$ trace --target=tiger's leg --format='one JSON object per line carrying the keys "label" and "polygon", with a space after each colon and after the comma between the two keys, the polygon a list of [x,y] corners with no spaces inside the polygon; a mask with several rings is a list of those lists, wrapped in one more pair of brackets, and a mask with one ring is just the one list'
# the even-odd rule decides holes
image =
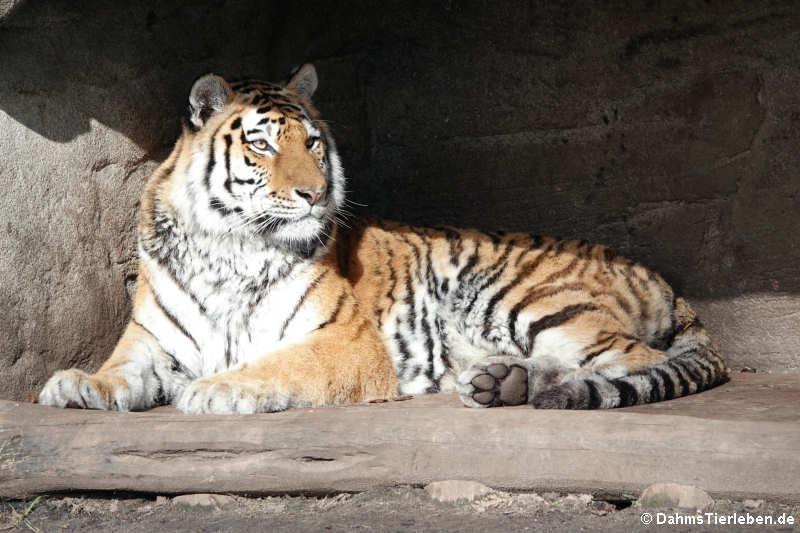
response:
{"label": "tiger's leg", "polygon": [[273,352],[254,362],[245,364],[237,369],[196,380],[185,389],[178,400],[177,407],[187,413],[241,414],[279,411],[294,407],[307,407],[348,404],[375,399],[387,399],[395,396],[397,384],[394,367],[372,323],[364,319],[362,325],[354,331],[332,325],[311,333],[307,339],[300,344]]}
{"label": "tiger's leg", "polygon": [[573,305],[566,308],[555,307],[549,312],[541,307],[534,319],[521,315],[514,331],[521,332],[513,341],[519,351],[517,355],[499,355],[480,359],[459,375],[457,388],[463,403],[471,407],[489,407],[518,405],[531,402],[537,394],[561,382],[572,373],[579,370],[587,348],[597,344],[597,332],[605,330],[612,331],[620,327],[616,320],[600,306]]}
{"label": "tiger's leg", "polygon": [[606,351],[560,383],[535,395],[530,402],[537,408],[585,409],[621,407],[672,399],[705,390],[727,381],[728,370],[701,325],[689,323],[676,335],[671,347],[665,352],[655,349],[640,341],[631,340],[627,337],[620,339],[627,342],[623,350]]}
{"label": "tiger's leg", "polygon": [[38,396],[38,403],[53,406],[126,411],[147,409],[159,405],[168,404],[189,381],[189,377],[176,359],[163,351],[154,337],[135,321],[131,321],[122,336],[111,356],[94,375],[75,368],[57,372],[49,379]]}
{"label": "tiger's leg", "polygon": [[[598,350],[595,343],[586,347],[579,366],[567,365],[559,357],[541,356],[534,358],[522,358],[510,356],[498,356],[482,359],[475,363],[459,377],[459,390],[464,404],[474,407],[510,406],[531,403],[540,408],[567,408],[576,392],[571,390],[580,378],[601,377],[612,380],[654,365],[666,359],[668,354],[649,347],[644,343],[624,334],[604,334],[598,344],[603,344]],[[584,401],[583,396],[589,396],[594,393],[591,383],[581,391],[579,404]],[[610,407],[613,405],[596,405],[593,407]],[[555,399],[563,396],[562,400]]]}
{"label": "tiger's leg", "polygon": [[618,380],[620,378],[633,375],[667,360],[669,356],[664,352],[651,347],[645,343],[626,334],[606,334],[602,340],[603,347],[591,346],[587,348],[590,352],[586,353],[579,369],[564,375],[559,383],[538,392],[531,399],[532,405],[537,408],[579,409],[596,408],[608,408],[645,402],[634,401],[628,396],[635,395],[638,401],[639,394],[651,391],[650,387],[641,387]]}

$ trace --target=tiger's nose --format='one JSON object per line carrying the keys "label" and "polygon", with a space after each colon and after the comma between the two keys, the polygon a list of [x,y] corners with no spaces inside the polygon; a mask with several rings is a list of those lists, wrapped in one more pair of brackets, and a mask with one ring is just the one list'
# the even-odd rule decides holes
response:
{"label": "tiger's nose", "polygon": [[306,201],[311,206],[315,205],[321,199],[324,194],[324,189],[318,189],[304,188],[302,189],[294,189],[294,193],[298,196]]}

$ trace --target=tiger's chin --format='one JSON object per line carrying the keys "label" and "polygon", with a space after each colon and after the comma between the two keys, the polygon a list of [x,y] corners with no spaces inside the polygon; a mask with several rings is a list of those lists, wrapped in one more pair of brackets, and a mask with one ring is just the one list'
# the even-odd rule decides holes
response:
{"label": "tiger's chin", "polygon": [[266,237],[282,247],[300,255],[307,257],[313,256],[316,251],[327,247],[333,230],[332,223],[328,217],[319,218],[311,215],[307,215],[295,220],[285,220],[278,226],[264,232]]}

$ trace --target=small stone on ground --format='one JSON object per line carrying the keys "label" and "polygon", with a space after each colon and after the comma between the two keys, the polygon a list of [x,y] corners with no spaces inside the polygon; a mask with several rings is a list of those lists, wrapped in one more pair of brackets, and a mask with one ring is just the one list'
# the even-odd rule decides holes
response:
{"label": "small stone on ground", "polygon": [[443,502],[455,502],[463,500],[470,502],[492,492],[492,489],[487,486],[475,481],[463,480],[448,480],[433,482],[425,486],[425,490],[431,498]]}
{"label": "small stone on ground", "polygon": [[709,509],[714,505],[714,500],[703,490],[697,487],[688,485],[682,485],[674,483],[658,483],[649,486],[645,489],[637,502],[639,506],[644,508],[673,507],[687,509],[702,510],[704,511]]}
{"label": "small stone on ground", "polygon": [[173,505],[181,505],[207,507],[215,507],[220,508],[235,502],[235,498],[225,495],[217,494],[199,493],[197,494],[188,494],[175,497],[172,500]]}

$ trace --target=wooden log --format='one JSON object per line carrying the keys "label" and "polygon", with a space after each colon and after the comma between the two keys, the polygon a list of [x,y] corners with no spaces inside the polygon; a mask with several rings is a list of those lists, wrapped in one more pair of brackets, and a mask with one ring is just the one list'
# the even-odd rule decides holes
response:
{"label": "wooden log", "polygon": [[104,490],[170,494],[197,492],[260,494],[359,491],[378,485],[421,484],[444,479],[473,479],[503,489],[584,491],[634,495],[653,482],[675,482],[699,486],[717,497],[760,497],[793,502],[800,501],[800,415],[796,409],[800,395],[799,374],[737,375],[732,383],[702,394],[651,406],[605,411],[539,411],[528,408],[465,409],[454,395],[421,396],[409,401],[242,416],[189,416],[167,407],[139,413],[64,410],[24,403],[0,402],[0,498],[26,498],[43,493]]}

